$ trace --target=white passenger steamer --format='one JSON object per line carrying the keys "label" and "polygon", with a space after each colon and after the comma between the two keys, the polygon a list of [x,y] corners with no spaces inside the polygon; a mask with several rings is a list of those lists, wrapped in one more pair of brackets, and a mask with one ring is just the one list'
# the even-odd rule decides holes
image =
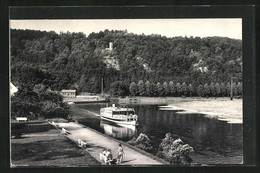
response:
{"label": "white passenger steamer", "polygon": [[138,116],[135,114],[135,110],[132,108],[127,108],[115,107],[114,103],[112,106],[113,107],[109,107],[101,108],[100,111],[100,115],[102,119],[116,123],[121,124],[131,125],[135,125],[137,124],[137,120]]}

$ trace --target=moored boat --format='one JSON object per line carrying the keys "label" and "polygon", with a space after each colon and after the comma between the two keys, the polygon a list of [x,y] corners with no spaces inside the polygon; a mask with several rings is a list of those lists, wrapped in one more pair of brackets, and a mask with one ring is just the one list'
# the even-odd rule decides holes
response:
{"label": "moored boat", "polygon": [[130,108],[116,107],[113,103],[112,107],[108,107],[102,108],[100,110],[100,115],[102,119],[116,123],[120,124],[135,125],[137,124],[137,120],[138,116],[135,114],[135,110],[132,108]]}

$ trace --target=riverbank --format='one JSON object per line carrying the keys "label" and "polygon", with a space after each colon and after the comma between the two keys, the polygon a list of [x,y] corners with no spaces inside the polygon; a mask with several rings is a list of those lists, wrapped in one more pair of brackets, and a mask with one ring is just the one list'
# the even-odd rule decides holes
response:
{"label": "riverbank", "polygon": [[73,104],[69,106],[69,115],[75,120],[83,119],[87,116],[89,118],[96,118],[100,116],[99,114],[89,111],[85,109],[81,109],[77,107],[78,106]]}
{"label": "riverbank", "polygon": [[132,97],[120,98],[116,98],[118,99],[118,103],[123,104],[130,104],[128,103],[135,104],[158,104],[162,105],[160,104],[165,104],[165,105],[173,103],[177,101],[178,101],[178,102],[182,100],[182,98],[180,97],[142,97],[136,96],[138,97]]}
{"label": "riverbank", "polygon": [[16,123],[12,124],[12,136],[15,136],[17,131],[14,130],[14,128],[19,129],[21,136],[17,138],[12,137],[11,142],[11,167],[15,167],[40,166],[51,166],[58,167],[77,166],[96,165],[100,165],[100,162],[93,158],[89,153],[84,150],[80,148],[73,142],[60,133],[61,132],[50,125],[46,122],[40,123],[26,123],[24,124],[20,123]]}
{"label": "riverbank", "polygon": [[123,142],[107,136],[101,133],[89,128],[85,126],[74,122],[69,122],[71,123],[55,123],[56,127],[65,129],[69,132],[66,136],[73,141],[76,142],[80,139],[86,143],[86,151],[91,154],[91,156],[97,159],[98,160],[100,156],[100,153],[102,153],[104,148],[109,149],[111,149],[111,151],[115,158],[119,143],[123,144],[124,151],[125,153],[124,158],[121,164],[124,165],[154,165],[167,164],[167,162],[150,154],[143,151],[140,152],[139,149],[133,149],[136,147],[133,147]]}
{"label": "riverbank", "polygon": [[[210,118],[216,118],[223,121],[227,121],[229,123],[236,123],[240,124],[243,122],[242,99],[237,99],[229,100],[231,99],[226,97],[220,98],[210,98],[188,97],[184,98],[180,97],[134,97],[130,98],[136,100],[138,104],[153,104],[166,105],[164,109],[176,111],[180,114],[206,114],[204,115]],[[119,98],[119,103],[123,104],[125,103],[129,103],[129,98]]]}
{"label": "riverbank", "polygon": [[[127,157],[129,161],[123,163],[127,165],[136,164],[148,165],[153,164],[169,164],[169,163],[158,157],[136,147],[119,140],[116,139],[108,135],[106,135],[91,128],[81,125],[83,124],[78,124],[78,127],[83,126],[85,131],[90,130],[90,132],[92,131],[97,134],[90,135],[91,137],[87,138],[85,141],[89,140],[93,136],[98,135],[103,138],[104,141],[110,141],[108,142],[99,143],[99,145],[105,147],[110,146],[110,149],[116,151],[118,142],[119,143],[123,143],[122,144],[129,149],[126,150],[129,150],[128,153],[132,153],[131,155]],[[98,114],[95,113],[87,110],[86,109],[82,109],[78,107],[75,105],[70,105],[70,114],[73,119],[80,122],[82,118],[83,119],[88,118],[88,121],[95,121],[99,120]],[[98,152],[102,152],[102,148],[98,150],[97,149],[96,154],[93,150],[93,157],[97,156]],[[62,125],[69,126],[65,128],[71,129],[70,125],[66,123],[64,123],[59,125],[62,127],[64,126]],[[82,138],[85,139],[87,134],[85,132]],[[136,156],[132,154],[136,152]],[[98,138],[94,139],[97,140]]]}
{"label": "riverbank", "polygon": [[[95,109],[95,107],[101,107],[106,105],[104,104],[92,104],[80,105],[74,104],[76,105],[70,105],[70,114],[73,119],[77,119],[78,122],[107,135],[120,140],[127,141],[124,137],[129,135],[133,135],[138,128],[137,134],[141,132],[147,134],[151,140],[159,139],[159,143],[162,138],[166,133],[170,132],[175,135],[175,139],[179,137],[189,144],[194,147],[195,152],[191,156],[193,160],[193,164],[237,164],[241,163],[243,157],[242,152],[237,146],[242,146],[240,138],[243,132],[239,130],[240,124],[230,125],[224,122],[219,121],[214,118],[210,119],[206,118],[202,115],[190,114],[182,115],[180,110],[171,111],[161,111],[157,104],[152,105],[150,104],[142,104],[130,105],[138,109],[140,114],[139,122],[142,124],[134,130],[135,131],[109,124],[103,127],[98,116],[96,116],[99,109]],[[179,102],[177,103],[184,103],[188,101],[186,98],[177,98]],[[223,134],[223,130],[229,134]],[[154,148],[156,149],[157,145],[155,142]],[[177,104],[176,98],[173,102]],[[180,112],[176,116],[175,112]],[[195,102],[197,100],[193,98]],[[123,134],[120,136],[117,134]],[[223,139],[225,142],[221,142]],[[145,107],[149,109],[144,109]],[[91,113],[92,111],[96,113]],[[152,119],[148,117],[153,117]],[[140,118],[143,117],[143,120]]]}
{"label": "riverbank", "polygon": [[107,102],[107,100],[106,99],[102,97],[97,95],[97,96],[84,95],[80,95],[78,96],[77,96],[73,98],[69,98],[69,97],[64,99],[63,101],[69,103],[69,104],[76,103],[96,103],[103,102]]}

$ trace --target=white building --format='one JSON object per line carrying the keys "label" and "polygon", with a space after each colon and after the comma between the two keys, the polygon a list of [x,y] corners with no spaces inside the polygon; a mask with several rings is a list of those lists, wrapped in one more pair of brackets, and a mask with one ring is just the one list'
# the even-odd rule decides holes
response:
{"label": "white building", "polygon": [[76,90],[63,90],[62,89],[61,94],[63,97],[71,98],[75,98],[76,96]]}

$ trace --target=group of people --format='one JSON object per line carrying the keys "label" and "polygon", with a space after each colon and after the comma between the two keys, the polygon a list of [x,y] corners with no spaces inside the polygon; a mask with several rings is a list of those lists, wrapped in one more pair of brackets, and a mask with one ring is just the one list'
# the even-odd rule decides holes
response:
{"label": "group of people", "polygon": [[[102,153],[100,153],[100,160],[102,160],[106,163],[105,164],[111,165],[113,161],[114,161],[113,156],[111,152],[111,149],[104,149]],[[119,147],[116,154],[117,154],[116,163],[117,164],[121,164],[121,163],[123,159],[123,155],[125,154],[121,144],[119,144]]]}

